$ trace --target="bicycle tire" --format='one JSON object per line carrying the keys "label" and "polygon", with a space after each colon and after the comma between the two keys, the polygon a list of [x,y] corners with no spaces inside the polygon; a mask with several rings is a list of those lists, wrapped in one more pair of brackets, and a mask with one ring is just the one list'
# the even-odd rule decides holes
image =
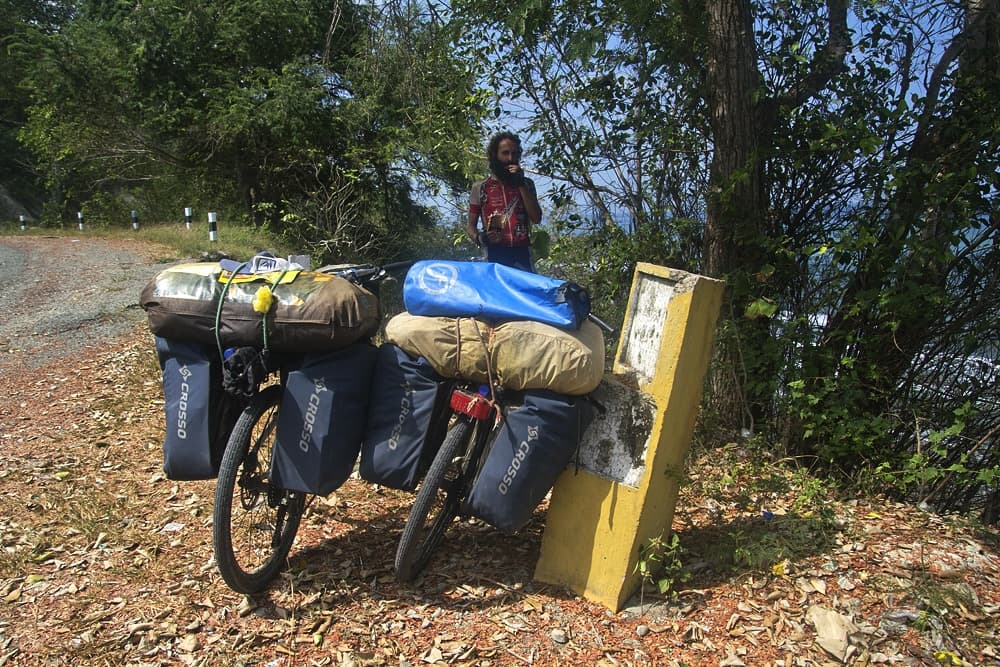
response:
{"label": "bicycle tire", "polygon": [[405,524],[395,558],[396,579],[402,583],[412,581],[425,567],[450,524],[458,514],[463,492],[448,483],[449,472],[454,473],[453,458],[467,448],[469,440],[475,433],[474,425],[462,418],[449,429],[420,487]]}
{"label": "bicycle tire", "polygon": [[236,592],[252,594],[263,590],[283,566],[296,534],[305,508],[305,494],[278,488],[269,483],[270,465],[276,439],[278,412],[284,389],[276,385],[266,388],[256,395],[237,420],[226,446],[220,466],[214,501],[213,542],[216,564],[224,581]]}

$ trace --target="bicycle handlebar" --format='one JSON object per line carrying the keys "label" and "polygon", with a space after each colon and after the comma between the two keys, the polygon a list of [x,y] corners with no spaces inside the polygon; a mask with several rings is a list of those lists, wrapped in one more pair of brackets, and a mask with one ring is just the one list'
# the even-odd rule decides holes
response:
{"label": "bicycle handlebar", "polygon": [[615,329],[597,316],[592,313],[588,313],[588,319],[605,331],[608,335],[612,335],[616,333],[616,329]]}
{"label": "bicycle handlebar", "polygon": [[382,269],[387,272],[392,272],[401,269],[409,269],[417,260],[403,260],[405,261],[396,262],[388,264],[382,266]]}
{"label": "bicycle handlebar", "polygon": [[327,273],[341,277],[356,283],[366,282],[370,283],[380,281],[388,277],[389,273],[403,269],[407,269],[415,262],[411,260],[386,264],[381,266],[368,264],[350,265],[328,265],[317,269],[318,272]]}

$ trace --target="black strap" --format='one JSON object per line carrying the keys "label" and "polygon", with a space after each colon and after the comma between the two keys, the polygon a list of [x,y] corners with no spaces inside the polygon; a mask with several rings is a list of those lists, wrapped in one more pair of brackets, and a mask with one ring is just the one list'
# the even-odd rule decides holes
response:
{"label": "black strap", "polygon": [[235,350],[223,361],[223,387],[226,392],[236,398],[248,401],[253,397],[261,383],[268,377],[269,355],[267,350],[259,350],[253,347],[240,347]]}

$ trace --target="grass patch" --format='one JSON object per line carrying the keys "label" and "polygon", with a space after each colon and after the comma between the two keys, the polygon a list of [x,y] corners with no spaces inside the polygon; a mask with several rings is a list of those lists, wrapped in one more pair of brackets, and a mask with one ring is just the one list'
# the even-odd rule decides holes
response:
{"label": "grass patch", "polygon": [[[144,233],[149,240],[176,249],[180,256],[199,257],[205,254],[223,253],[228,256],[240,259],[247,259],[262,250],[268,250],[281,257],[290,254],[294,251],[282,245],[280,241],[262,229],[236,226],[227,226],[219,229],[219,240],[215,242],[209,241],[207,231],[200,229],[187,230],[183,224],[152,226],[138,232],[141,238]],[[130,237],[128,232],[122,231],[117,235],[123,238]]]}
{"label": "grass patch", "polygon": [[135,239],[163,246],[168,250],[167,256],[157,258],[163,262],[181,258],[200,258],[207,255],[212,256],[223,255],[239,259],[247,259],[260,250],[268,250],[280,256],[303,252],[301,250],[289,248],[273,235],[264,229],[220,223],[218,241],[209,241],[207,229],[203,225],[193,226],[189,231],[183,223],[145,224],[137,231],[116,227],[100,227],[86,228],[82,231],[74,228],[50,228],[30,227],[22,233],[16,225],[0,225],[0,233],[15,236],[37,236],[75,238],[88,238]]}
{"label": "grass patch", "polygon": [[714,572],[774,572],[785,564],[805,560],[832,547],[837,530],[832,501],[838,494],[833,484],[816,476],[792,458],[776,458],[767,444],[754,441],[738,445],[734,444],[702,452],[689,468],[691,482],[682,488],[680,506],[687,502],[707,508],[708,516],[680,531],[686,562],[701,562]]}

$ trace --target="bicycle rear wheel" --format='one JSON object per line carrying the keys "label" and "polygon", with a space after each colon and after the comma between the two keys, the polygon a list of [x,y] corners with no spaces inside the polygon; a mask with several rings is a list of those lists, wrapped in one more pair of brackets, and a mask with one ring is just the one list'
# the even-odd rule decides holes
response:
{"label": "bicycle rear wheel", "polygon": [[251,595],[263,590],[283,565],[294,540],[305,507],[305,494],[274,487],[269,478],[271,461],[276,440],[278,414],[283,391],[281,386],[271,386],[258,393],[239,417],[227,443],[219,471],[214,502],[213,541],[216,562],[223,579],[235,591]]}
{"label": "bicycle rear wheel", "polygon": [[414,579],[426,565],[447,529],[457,515],[464,495],[461,485],[463,471],[455,459],[467,450],[467,446],[475,431],[474,426],[468,419],[460,419],[449,430],[421,485],[404,527],[395,558],[396,579],[401,582],[408,582]]}

